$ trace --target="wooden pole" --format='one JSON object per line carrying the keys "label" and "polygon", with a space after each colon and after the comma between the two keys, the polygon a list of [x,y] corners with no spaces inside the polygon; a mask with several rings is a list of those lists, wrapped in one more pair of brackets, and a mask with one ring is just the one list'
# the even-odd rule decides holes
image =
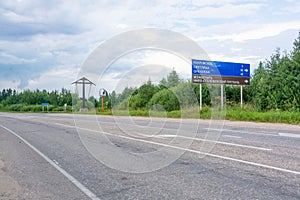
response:
{"label": "wooden pole", "polygon": [[85,92],[85,79],[83,79],[83,106],[81,107],[85,108],[86,106]]}
{"label": "wooden pole", "polygon": [[102,110],[104,110],[104,96],[102,96]]}

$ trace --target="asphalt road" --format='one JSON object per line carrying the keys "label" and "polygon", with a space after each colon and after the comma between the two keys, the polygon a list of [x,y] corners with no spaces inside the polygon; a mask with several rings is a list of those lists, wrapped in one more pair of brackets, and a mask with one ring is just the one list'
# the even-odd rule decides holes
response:
{"label": "asphalt road", "polygon": [[55,114],[16,114],[0,113],[0,199],[178,199],[300,199],[300,126],[291,125],[208,120],[141,118],[79,115]]}

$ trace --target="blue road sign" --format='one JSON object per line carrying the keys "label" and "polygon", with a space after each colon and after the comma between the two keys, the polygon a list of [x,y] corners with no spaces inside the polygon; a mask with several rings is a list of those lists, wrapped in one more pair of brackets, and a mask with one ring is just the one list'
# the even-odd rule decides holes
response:
{"label": "blue road sign", "polygon": [[249,78],[250,76],[250,64],[240,63],[226,62],[216,61],[200,60],[196,60],[192,59],[192,74],[206,76],[221,76],[240,77],[244,77]]}
{"label": "blue road sign", "polygon": [[47,103],[43,103],[40,105],[45,106],[49,106],[51,104]]}

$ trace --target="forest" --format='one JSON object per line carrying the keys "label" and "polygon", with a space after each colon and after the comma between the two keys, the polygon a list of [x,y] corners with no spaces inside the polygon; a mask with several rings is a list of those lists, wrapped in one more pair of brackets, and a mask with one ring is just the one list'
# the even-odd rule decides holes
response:
{"label": "forest", "polygon": [[72,95],[70,91],[66,89],[62,88],[60,92],[56,90],[49,92],[45,90],[34,90],[36,91],[25,90],[21,92],[17,92],[16,90],[8,89],[3,89],[0,93],[0,110],[5,111],[10,111],[33,112],[38,112],[43,111],[41,103],[48,103],[51,105],[47,109],[47,111],[54,111],[58,112],[60,111],[64,111],[64,104],[67,104],[67,111],[72,111]]}
{"label": "forest", "polygon": [[[300,33],[293,43],[293,48],[290,52],[282,51],[278,48],[270,58],[264,61],[259,63],[259,65],[251,76],[251,85],[243,87],[244,110],[249,110],[258,112],[275,111],[300,112]],[[157,84],[153,84],[150,79],[138,88],[126,87],[122,93],[118,94],[114,91],[108,93],[104,100],[105,110],[117,109],[120,110],[147,110],[151,109],[162,110],[169,112],[184,109],[194,108],[199,105],[199,84],[194,84],[189,80],[182,80],[174,69],[164,78]],[[67,112],[78,111],[82,102],[76,95],[65,89],[58,91],[34,90],[25,90],[20,92],[10,89],[3,89],[0,92],[0,110],[5,111],[10,111],[37,112],[42,111],[41,103],[50,103],[48,110],[57,112],[64,111],[63,104],[67,104]],[[213,106],[217,106],[220,99],[220,95],[214,92],[220,85],[202,85],[204,109],[208,109]],[[236,86],[225,86],[226,107],[227,109],[240,107],[240,87]],[[100,111],[101,100],[91,97],[87,100],[89,108],[95,108]]]}

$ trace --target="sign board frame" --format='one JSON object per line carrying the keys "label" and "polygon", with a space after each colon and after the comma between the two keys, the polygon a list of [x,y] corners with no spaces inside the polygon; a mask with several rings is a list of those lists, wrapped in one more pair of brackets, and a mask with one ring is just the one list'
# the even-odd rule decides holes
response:
{"label": "sign board frame", "polygon": [[200,84],[219,84],[224,85],[222,84],[231,85],[250,85],[250,64],[243,63],[223,62],[219,61],[199,60],[192,59],[192,82]]}

